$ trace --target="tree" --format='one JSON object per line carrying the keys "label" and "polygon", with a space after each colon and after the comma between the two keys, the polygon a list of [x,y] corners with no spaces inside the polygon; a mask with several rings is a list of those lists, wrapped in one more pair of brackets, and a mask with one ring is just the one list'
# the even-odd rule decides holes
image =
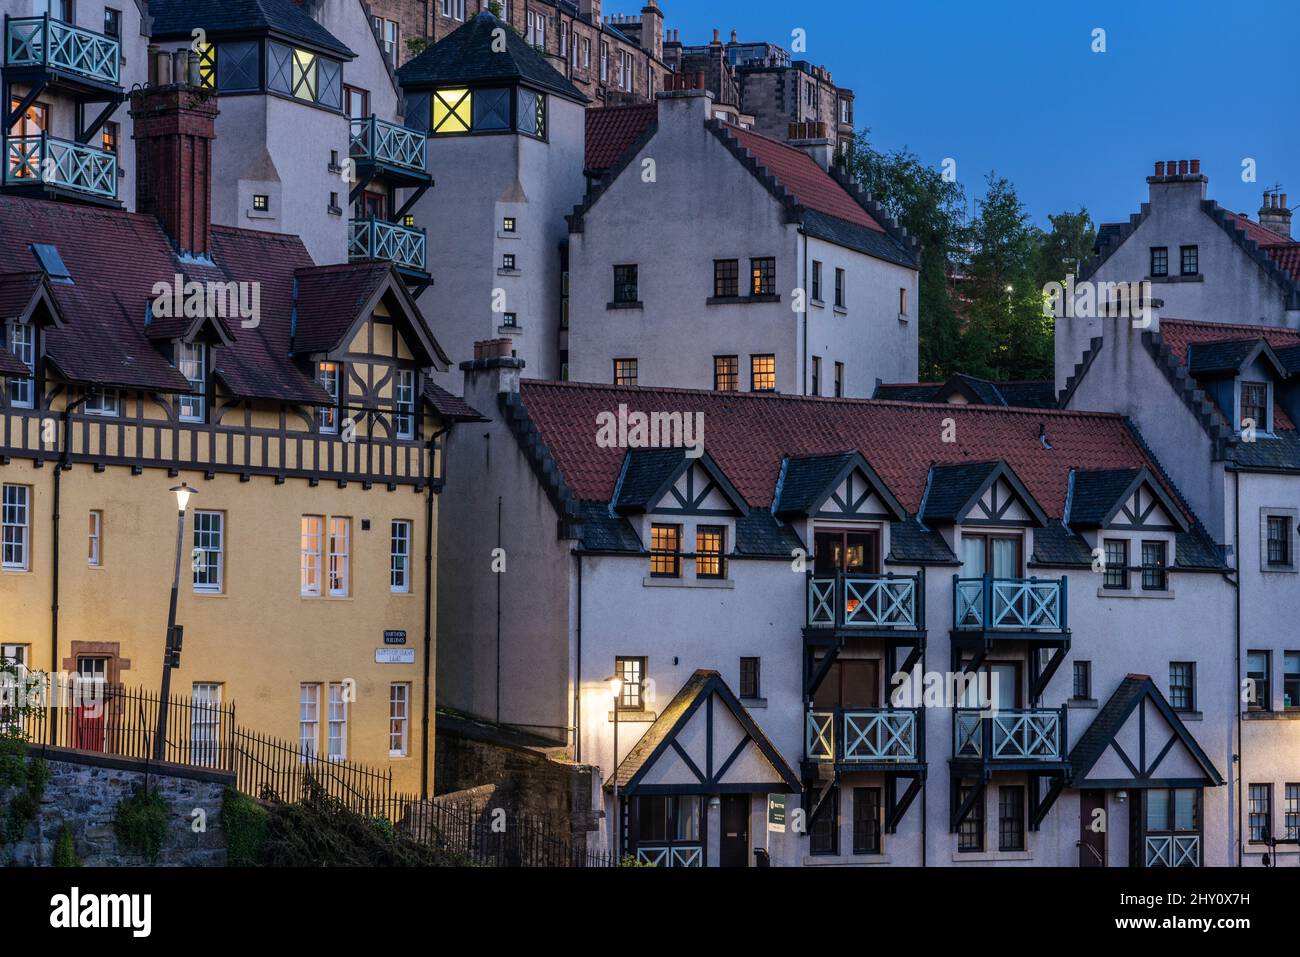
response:
{"label": "tree", "polygon": [[1068,274],[1078,277],[1082,263],[1091,256],[1096,236],[1096,229],[1086,208],[1082,208],[1076,213],[1064,212],[1047,216],[1052,229],[1045,232],[1039,230],[1039,244],[1038,261],[1035,268],[1036,276],[1040,289],[1051,282],[1065,283]]}

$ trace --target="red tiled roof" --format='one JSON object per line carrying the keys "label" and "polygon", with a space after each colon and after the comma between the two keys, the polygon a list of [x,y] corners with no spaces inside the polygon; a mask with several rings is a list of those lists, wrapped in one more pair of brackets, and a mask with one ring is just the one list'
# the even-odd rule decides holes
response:
{"label": "red tiled roof", "polygon": [[1245,229],[1246,238],[1262,246],[1267,246],[1281,244],[1290,244],[1294,241],[1289,237],[1285,236],[1265,227],[1243,215],[1229,212],[1228,216]]}
{"label": "red tiled roof", "polygon": [[1289,245],[1275,245],[1264,247],[1264,251],[1284,270],[1298,283],[1300,283],[1300,243],[1293,243]]}
{"label": "red tiled roof", "polygon": [[[1264,339],[1273,349],[1283,349],[1300,345],[1300,331],[1278,327],[1206,322],[1162,318],[1159,324],[1161,337],[1181,364],[1186,366],[1189,348],[1193,345],[1234,341]],[[1280,404],[1274,403],[1274,420],[1276,428],[1283,430],[1295,430],[1295,425]]]}
{"label": "red tiled roof", "polygon": [[1244,229],[1247,239],[1255,242],[1295,281],[1300,283],[1300,243],[1289,237],[1269,229],[1240,214],[1228,213],[1230,217]]}
{"label": "red tiled roof", "polygon": [[882,226],[810,156],[802,151],[752,131],[726,125],[725,132],[732,137],[780,182],[803,206],[879,232],[885,232]]}
{"label": "red tiled roof", "polygon": [[[1114,414],[798,397],[641,388],[522,380],[520,396],[576,499],[588,501],[610,500],[626,450],[597,446],[597,416],[625,405],[630,412],[703,412],[705,449],[752,507],[770,507],[783,457],[859,450],[911,513],[918,510],[930,466],[1005,460],[1050,517],[1062,516],[1070,469],[1131,469],[1146,466],[1161,474],[1119,415]],[[943,443],[944,419],[955,420],[957,442]],[[1040,440],[1040,426],[1044,427],[1050,450]]]}
{"label": "red tiled roof", "polygon": [[657,117],[657,104],[652,102],[639,104],[588,109],[586,113],[585,132],[585,167],[590,170],[610,170]]}

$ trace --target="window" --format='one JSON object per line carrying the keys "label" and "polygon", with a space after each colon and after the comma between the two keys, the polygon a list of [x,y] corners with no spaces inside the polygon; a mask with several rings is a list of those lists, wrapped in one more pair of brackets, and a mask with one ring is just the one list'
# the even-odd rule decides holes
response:
{"label": "window", "polygon": [[1167,544],[1163,541],[1143,541],[1141,545],[1142,555],[1142,589],[1148,591],[1166,591],[1168,586],[1167,573]]}
{"label": "window", "polygon": [[562,58],[567,58],[569,46],[569,35],[567,22],[561,20],[559,23],[559,53]]}
{"label": "window", "polygon": [[265,194],[254,194],[253,199],[253,210],[257,212],[269,212],[269,195]]}
{"label": "window", "polygon": [[600,79],[602,83],[607,83],[609,76],[609,48],[608,43],[602,41],[600,48]]}
{"label": "window", "polygon": [[1284,794],[1285,799],[1284,816],[1285,838],[1289,840],[1300,839],[1300,784],[1294,783],[1286,783]]}
{"label": "window", "polygon": [[614,359],[614,384],[620,386],[637,386],[638,370],[638,360],[634,358]]}
{"label": "window", "polygon": [[1073,686],[1072,697],[1076,700],[1091,700],[1092,696],[1091,685],[1091,661],[1081,660],[1073,662]]}
{"label": "window", "polygon": [[29,566],[30,506],[30,491],[27,486],[13,485],[4,485],[0,490],[0,567],[17,570],[27,570]]}
{"label": "window", "polygon": [[410,589],[410,571],[412,523],[406,520],[394,520],[391,525],[390,570],[390,590],[395,593],[408,593]]}
{"label": "window", "polygon": [[838,398],[844,397],[845,393],[845,367],[843,362],[835,362],[834,396]]}
{"label": "window", "polygon": [[546,40],[546,16],[540,12],[529,10],[527,13],[526,42],[531,46],[544,48]]}
{"label": "window", "polygon": [[302,516],[301,531],[300,593],[305,596],[317,597],[321,595],[322,576],[322,544],[324,521],[322,516]]}
{"label": "window", "polygon": [[320,431],[327,434],[337,434],[339,422],[338,413],[340,374],[340,367],[338,363],[332,362],[319,362],[317,368],[317,380],[330,398],[330,405],[318,408],[318,415]]}
{"label": "window", "polygon": [[222,687],[219,683],[195,682],[192,686],[192,702],[190,736],[191,762],[199,766],[215,767],[220,753],[220,727]]}
{"label": "window", "polygon": [[1291,520],[1288,516],[1276,515],[1268,515],[1267,520],[1267,562],[1269,566],[1278,567],[1289,567],[1291,563]]}
{"label": "window", "polygon": [[838,267],[835,271],[835,298],[834,305],[839,308],[846,308],[846,275],[845,270]]}
{"label": "window", "polygon": [[[966,817],[959,826],[958,835],[958,852],[976,852],[984,850],[984,811],[982,794],[979,800],[975,801]],[[958,805],[963,805],[976,790],[973,786],[963,784],[958,787],[957,797]]]}
{"label": "window", "polygon": [[714,385],[715,391],[736,391],[738,387],[738,356],[714,356]]}
{"label": "window", "polygon": [[1283,688],[1283,705],[1286,710],[1300,710],[1300,652],[1290,651],[1284,653]]}
{"label": "window", "polygon": [[1025,851],[1025,788],[1020,785],[999,786],[999,851]]}
{"label": "window", "polygon": [[1181,274],[1185,276],[1197,275],[1199,271],[1199,259],[1198,246],[1180,246],[1181,264]]}
{"label": "window", "polygon": [[1150,250],[1150,275],[1153,277],[1164,277],[1168,275],[1168,247],[1152,247]]}
{"label": "window", "polygon": [[769,391],[775,391],[776,386],[775,379],[775,357],[771,355],[752,355],[751,360],[751,390],[756,392]]}
{"label": "window", "polygon": [[327,756],[333,760],[344,760],[347,756],[348,719],[348,702],[345,692],[345,686],[341,683],[329,683]]}
{"label": "window", "polygon": [[585,70],[590,70],[591,66],[591,43],[589,37],[582,37],[582,64]]}
{"label": "window", "polygon": [[517,224],[515,217],[503,217],[503,232],[511,233],[515,233]]}
{"label": "window", "polygon": [[1127,590],[1129,586],[1128,553],[1129,543],[1125,540],[1104,540],[1104,559],[1103,586],[1107,589]]}
{"label": "window", "polygon": [[334,597],[347,597],[349,593],[349,559],[351,519],[342,517],[330,517],[329,524],[328,559],[329,585],[329,596]]}
{"label": "window", "polygon": [[24,671],[29,659],[28,645],[12,644],[0,644],[0,661],[16,667],[20,674]]}
{"label": "window", "polygon": [[433,95],[432,116],[432,134],[462,133],[471,131],[473,111],[473,99],[470,89],[448,89],[435,91]]}
{"label": "window", "polygon": [[385,56],[394,67],[398,66],[399,56],[399,24],[393,21],[385,19],[382,22],[382,30],[381,34],[384,46]]}
{"label": "window", "polygon": [[636,806],[639,843],[698,843],[701,834],[702,798],[698,795],[652,795],[648,796],[638,796]]}
{"label": "window", "polygon": [[771,257],[751,259],[751,273],[750,296],[772,296],[776,294],[776,259]]}
{"label": "window", "polygon": [[441,0],[441,11],[443,16],[460,21],[464,21],[465,17],[465,0]]}
{"label": "window", "polygon": [[839,787],[833,787],[815,810],[809,825],[810,853],[814,855],[837,855],[839,851]]}
{"label": "window", "polygon": [[631,304],[639,301],[638,278],[638,265],[615,265],[614,270],[614,303]]}
{"label": "window", "polygon": [[415,439],[415,415],[416,371],[408,369],[397,370],[395,381],[395,412],[396,434],[399,439],[410,440]]}
{"label": "window", "polygon": [[622,684],[618,704],[618,711],[642,711],[644,706],[643,685],[645,678],[646,658],[642,657],[616,657],[615,675],[621,679]]}
{"label": "window", "polygon": [[741,698],[754,699],[761,697],[761,659],[757,657],[741,657],[739,662],[740,670],[740,676],[739,689]]}
{"label": "window", "polygon": [[105,7],[104,28],[103,32],[107,36],[120,39],[121,35],[121,11],[116,9]]}
{"label": "window", "polygon": [[101,132],[101,146],[102,150],[115,156],[118,154],[120,139],[120,127],[118,123],[114,122],[106,122]]}
{"label": "window", "polygon": [[189,343],[179,342],[176,347],[177,360],[176,367],[190,384],[192,394],[180,396],[179,416],[182,421],[195,422],[204,422],[206,417],[207,375],[207,346],[203,343]]}
{"label": "window", "polygon": [[1272,786],[1268,784],[1250,784],[1248,790],[1248,816],[1249,838],[1250,842],[1267,842],[1271,836],[1271,796]]}
{"label": "window", "polygon": [[86,414],[112,417],[119,415],[119,394],[117,390],[92,388],[87,391],[83,408]]}
{"label": "window", "polygon": [[88,565],[92,567],[100,567],[102,563],[102,511],[92,510],[89,512],[88,531]]}
{"label": "window", "polygon": [[1256,650],[1247,652],[1247,704],[1248,710],[1265,711],[1271,710],[1271,652]]}
{"label": "window", "polygon": [[906,287],[900,287],[899,292],[899,312],[900,316],[904,316],[908,315],[908,291]]}
{"label": "window", "polygon": [[1174,710],[1188,712],[1194,711],[1196,703],[1195,696],[1195,662],[1170,662],[1169,692],[1169,703]]}
{"label": "window", "polygon": [[811,393],[814,396],[821,396],[821,391],[820,383],[821,379],[821,357],[817,356],[812,356],[812,370]]}
{"label": "window", "polygon": [[35,397],[36,333],[35,326],[23,323],[15,323],[9,327],[8,346],[9,352],[32,371],[32,377],[7,377],[8,387],[8,398],[10,405],[16,408],[34,408]]}
{"label": "window", "polygon": [[518,314],[514,312],[507,312],[502,314],[502,326],[509,328],[518,328]]}
{"label": "window", "polygon": [[219,593],[222,589],[224,557],[224,512],[196,511],[194,518],[193,584],[194,592]]}
{"label": "window", "polygon": [[811,297],[813,302],[821,303],[822,299],[823,264],[819,261],[812,261],[812,270]]}
{"label": "window", "polygon": [[389,756],[394,757],[407,757],[409,746],[409,712],[411,687],[409,683],[391,683],[390,688],[390,702]]}
{"label": "window", "polygon": [[738,259],[714,260],[714,298],[734,298],[739,296]]}
{"label": "window", "polygon": [[696,577],[707,579],[722,579],[726,577],[725,539],[726,531],[724,526],[699,525],[696,530]]}
{"label": "window", "polygon": [[513,254],[503,254],[502,261],[502,270],[512,271],[516,269],[516,256]]}
{"label": "window", "polygon": [[[370,96],[368,90],[351,86],[344,85],[344,103],[345,111],[351,119],[367,119],[370,115]],[[337,161],[334,165],[338,166]]]}
{"label": "window", "polygon": [[218,82],[217,64],[218,54],[218,48],[214,43],[196,40],[193,45],[197,60],[198,81],[201,88],[209,90],[217,90]]}
{"label": "window", "polygon": [[621,50],[617,52],[619,57],[618,68],[618,77],[617,84],[620,89],[629,90],[633,89],[633,81],[634,63],[632,55],[626,51]]}
{"label": "window", "polygon": [[1268,391],[1268,384],[1264,382],[1241,382],[1241,415],[1240,428],[1246,428],[1246,419],[1250,420],[1256,430],[1261,431],[1267,431],[1269,426],[1268,416],[1269,412]]}
{"label": "window", "polygon": [[319,750],[321,688],[319,684],[305,683],[300,685],[299,745],[304,757],[317,755]]}
{"label": "window", "polygon": [[652,577],[680,577],[681,547],[681,538],[682,526],[673,524],[652,524],[650,569]]}
{"label": "window", "polygon": [[877,787],[856,787],[853,791],[853,854],[882,854],[882,790]]}

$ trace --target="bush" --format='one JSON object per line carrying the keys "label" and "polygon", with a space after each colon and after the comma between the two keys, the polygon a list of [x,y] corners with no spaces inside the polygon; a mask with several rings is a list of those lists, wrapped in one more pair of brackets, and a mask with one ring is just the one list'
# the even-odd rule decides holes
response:
{"label": "bush", "polygon": [[22,837],[27,825],[36,818],[50,774],[47,761],[40,758],[26,759],[26,744],[19,740],[7,739],[0,742],[0,790],[17,788],[18,792],[10,799],[0,822],[0,845],[18,842]]}
{"label": "bush", "polygon": [[57,868],[80,867],[82,863],[76,853],[71,830],[65,824],[60,832],[53,856],[53,866]]}
{"label": "bush", "polygon": [[141,788],[118,805],[115,820],[115,832],[123,846],[145,856],[151,864],[157,864],[166,836],[171,810],[159,792]]}
{"label": "bush", "polygon": [[269,816],[267,811],[256,801],[228,787],[224,793],[221,816],[222,827],[225,833],[229,866],[238,867],[259,866],[263,863]]}

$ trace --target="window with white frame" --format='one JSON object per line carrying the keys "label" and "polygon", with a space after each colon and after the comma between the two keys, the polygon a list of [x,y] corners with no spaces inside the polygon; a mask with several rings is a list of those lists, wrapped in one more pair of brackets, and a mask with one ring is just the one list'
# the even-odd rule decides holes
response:
{"label": "window with white frame", "polygon": [[349,593],[349,563],[351,519],[342,517],[330,517],[329,524],[328,555],[329,595],[333,597],[346,597]]}
{"label": "window with white frame", "polygon": [[224,559],[224,513],[211,511],[196,511],[194,518],[193,591],[214,593],[222,590]]}
{"label": "window with white frame", "polygon": [[589,71],[591,68],[591,41],[589,37],[583,37],[581,45],[582,47],[582,65],[585,70]]}
{"label": "window with white frame", "polygon": [[347,756],[348,719],[348,704],[345,685],[341,683],[329,683],[327,756],[333,760],[344,760]]}
{"label": "window with white frame", "polygon": [[8,400],[11,406],[18,408],[33,408],[35,399],[35,382],[36,334],[35,327],[29,324],[15,323],[9,328],[8,345],[10,353],[32,371],[32,377],[8,377]]}
{"label": "window with white frame", "polygon": [[330,362],[319,362],[317,368],[317,380],[330,398],[330,405],[321,407],[318,411],[320,429],[321,433],[334,434],[338,432],[338,415],[340,376],[340,367],[338,363]]}
{"label": "window with white frame", "polygon": [[30,518],[30,489],[26,486],[5,484],[0,491],[0,567],[15,570],[27,570],[29,566]]}
{"label": "window with white frame", "polygon": [[394,520],[391,527],[390,590],[395,593],[406,593],[410,591],[410,573],[412,522],[405,520]]}
{"label": "window with white frame", "polygon": [[305,756],[314,756],[319,753],[321,686],[317,683],[303,683],[300,687],[300,704],[299,739],[300,749]]}
{"label": "window with white frame", "polygon": [[409,683],[391,683],[390,688],[390,711],[389,754],[393,757],[403,757],[408,754],[409,744],[409,712],[411,687]]}
{"label": "window with white frame", "polygon": [[119,390],[111,389],[92,389],[87,392],[83,407],[86,414],[102,416],[118,416],[120,412]]}
{"label": "window with white frame", "polygon": [[397,371],[395,381],[395,420],[396,434],[399,439],[411,440],[415,438],[415,406],[416,374],[414,370],[405,369]]}
{"label": "window with white frame", "polygon": [[180,396],[179,416],[182,421],[193,422],[204,422],[206,417],[207,348],[204,343],[186,343],[182,342],[177,344],[176,351],[177,360],[176,367],[187,380],[192,394]]}
{"label": "window with white frame", "polygon": [[607,83],[609,79],[609,46],[607,42],[602,41],[600,49],[600,79],[602,83]]}
{"label": "window with white frame", "polygon": [[528,10],[527,17],[526,40],[530,46],[545,48],[546,17],[541,11]]}
{"label": "window with white frame", "polygon": [[103,514],[100,510],[91,510],[89,514],[88,527],[88,565],[94,567],[100,567],[102,563],[102,536]]}
{"label": "window with white frame", "polygon": [[324,516],[307,515],[302,517],[301,528],[300,593],[304,596],[320,597],[322,582],[322,546],[324,526]]}
{"label": "window with white frame", "polygon": [[441,0],[441,11],[443,16],[454,20],[465,21],[465,0]]}
{"label": "window with white frame", "polygon": [[568,25],[565,21],[561,20],[559,24],[559,52],[561,57],[567,57],[569,42]]}
{"label": "window with white frame", "polygon": [[190,735],[192,763],[199,766],[216,767],[219,757],[220,735],[220,714],[222,687],[219,683],[197,682],[192,684],[192,702]]}

